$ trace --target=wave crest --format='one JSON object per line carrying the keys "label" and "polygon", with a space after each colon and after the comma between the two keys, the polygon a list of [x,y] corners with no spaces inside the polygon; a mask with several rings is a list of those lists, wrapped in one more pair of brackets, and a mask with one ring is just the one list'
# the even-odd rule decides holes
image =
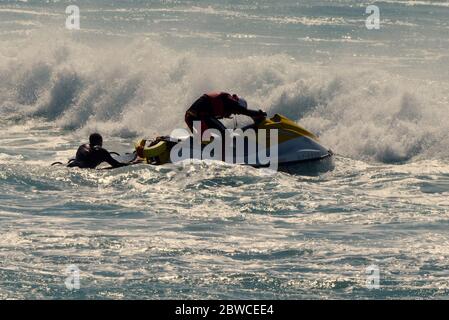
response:
{"label": "wave crest", "polygon": [[7,59],[0,65],[0,112],[6,117],[26,118],[37,117],[54,122],[63,129],[74,130],[80,135],[96,129],[108,135],[126,136],[166,134],[176,127],[183,126],[184,111],[204,91],[220,89],[244,95],[254,108],[264,108],[270,113],[281,113],[297,121],[318,134],[323,143],[340,154],[354,158],[388,162],[401,162],[424,157],[447,157],[449,141],[447,134],[448,116],[446,110],[448,101],[444,94],[447,85],[407,79],[377,70],[362,70],[349,66],[317,66],[299,62],[287,55],[255,56],[237,58],[219,57],[204,57],[195,52],[181,52],[165,47],[155,40],[144,38],[131,41],[120,40],[99,44],[88,44],[65,34],[53,35],[50,47],[46,38],[35,37],[24,45],[10,42],[0,50],[0,54]]}

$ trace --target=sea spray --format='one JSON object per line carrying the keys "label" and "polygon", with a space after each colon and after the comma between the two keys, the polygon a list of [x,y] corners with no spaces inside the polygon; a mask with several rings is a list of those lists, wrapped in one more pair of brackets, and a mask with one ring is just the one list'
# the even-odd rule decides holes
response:
{"label": "sea spray", "polygon": [[[184,112],[199,95],[213,89],[229,91],[246,97],[251,106],[262,108],[270,114],[280,113],[299,122],[305,127],[318,134],[322,142],[340,154],[354,158],[392,163],[424,158],[443,158],[449,155],[449,140],[447,126],[449,115],[447,111],[446,84],[409,79],[383,71],[363,68],[342,68],[304,64],[287,55],[256,55],[232,59],[224,57],[216,58],[172,50],[154,39],[144,38],[126,42],[115,40],[103,46],[95,46],[56,32],[50,35],[55,39],[50,47],[40,45],[47,39],[41,35],[15,49],[13,40],[0,50],[17,53],[13,63],[0,65],[1,94],[0,111],[4,116],[25,120],[37,116],[83,137],[92,131],[102,131],[108,135],[129,138],[144,136],[165,135],[174,128],[183,126]],[[222,70],[221,76],[217,78],[215,70]],[[38,49],[40,55],[32,55]],[[211,66],[204,70],[203,65]]]}

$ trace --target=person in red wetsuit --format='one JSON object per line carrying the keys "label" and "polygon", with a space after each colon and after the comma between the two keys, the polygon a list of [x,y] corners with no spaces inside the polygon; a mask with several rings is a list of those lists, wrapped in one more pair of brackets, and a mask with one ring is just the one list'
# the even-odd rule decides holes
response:
{"label": "person in red wetsuit", "polygon": [[234,114],[245,115],[251,117],[256,122],[264,119],[267,115],[263,110],[249,110],[247,104],[246,100],[234,94],[232,95],[225,92],[211,92],[203,95],[197,100],[193,104],[186,112],[185,117],[185,122],[193,134],[193,121],[201,121],[201,135],[208,129],[218,129],[224,138],[226,127],[218,119],[228,118]]}

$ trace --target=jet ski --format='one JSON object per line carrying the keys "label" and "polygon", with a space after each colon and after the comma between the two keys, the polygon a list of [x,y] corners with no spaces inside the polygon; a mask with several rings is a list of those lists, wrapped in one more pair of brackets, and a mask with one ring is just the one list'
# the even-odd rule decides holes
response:
{"label": "jet ski", "polygon": [[[259,156],[260,152],[272,156],[276,153],[276,169],[290,173],[307,174],[312,174],[328,171],[334,169],[333,158],[333,151],[321,145],[317,137],[312,133],[286,117],[276,113],[272,118],[267,118],[255,124],[233,131],[233,140],[245,141],[243,152],[239,154],[222,150],[225,155],[221,155],[218,159],[235,164],[249,165],[258,168],[271,166],[265,162],[262,162]],[[140,162],[156,165],[176,162],[183,159],[215,159],[213,152],[221,152],[221,148],[209,148],[214,140],[208,142],[194,143],[195,137],[191,135],[184,136],[165,136],[150,140],[143,139],[135,144],[136,153]],[[176,156],[182,148],[187,148],[187,156],[181,157]],[[249,147],[251,142],[257,143],[257,152]],[[271,138],[271,132],[276,132],[277,137],[273,142]],[[257,134],[248,135],[249,128]],[[232,158],[226,158],[227,153],[232,153]],[[258,135],[263,131],[266,135]],[[207,156],[203,153],[207,150]],[[211,149],[215,150],[210,153]]]}

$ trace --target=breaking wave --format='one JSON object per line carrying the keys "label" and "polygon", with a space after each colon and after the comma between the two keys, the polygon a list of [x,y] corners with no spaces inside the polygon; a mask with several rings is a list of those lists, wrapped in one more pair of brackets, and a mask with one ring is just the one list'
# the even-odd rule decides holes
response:
{"label": "breaking wave", "polygon": [[3,117],[20,121],[38,117],[78,136],[84,136],[93,129],[108,135],[128,138],[143,135],[167,134],[175,127],[183,126],[184,111],[202,92],[219,89],[237,93],[246,97],[252,107],[266,109],[270,114],[281,113],[297,121],[319,135],[323,143],[338,153],[352,158],[391,163],[422,159],[447,157],[449,152],[447,83],[409,79],[376,69],[362,69],[347,65],[321,66],[306,64],[287,55],[251,56],[232,58],[205,56],[193,51],[179,51],[169,48],[150,38],[116,40],[93,44],[76,38],[70,34],[45,32],[45,36],[34,35],[26,40],[10,40],[0,47],[0,112]]}

